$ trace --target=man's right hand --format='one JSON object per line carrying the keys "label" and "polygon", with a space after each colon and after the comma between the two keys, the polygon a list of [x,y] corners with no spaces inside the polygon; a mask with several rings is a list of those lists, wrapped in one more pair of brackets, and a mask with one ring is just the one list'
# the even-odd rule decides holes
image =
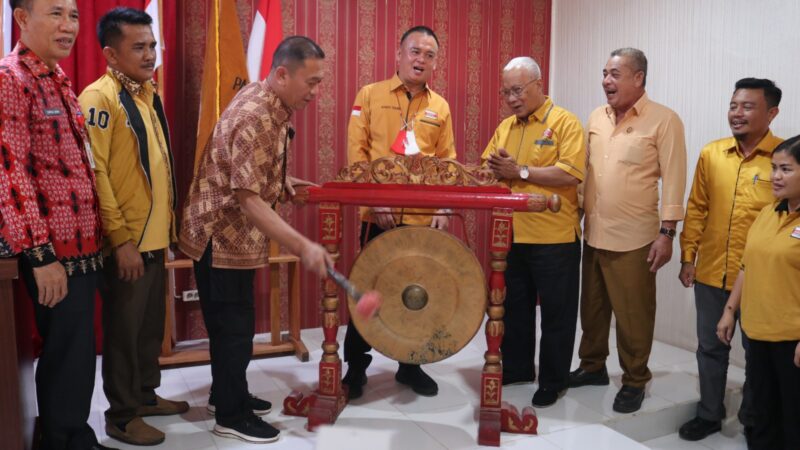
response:
{"label": "man's right hand", "polygon": [[385,207],[373,207],[371,209],[373,218],[374,218],[376,223],[381,229],[388,230],[396,227],[396,225],[392,213],[391,208]]}
{"label": "man's right hand", "polygon": [[684,286],[688,288],[693,286],[695,282],[695,278],[696,268],[694,264],[686,262],[683,262],[679,275],[679,279]]}
{"label": "man's right hand", "polygon": [[321,245],[308,241],[304,246],[300,253],[301,261],[303,265],[306,269],[314,272],[323,279],[327,277],[327,267],[334,267],[334,262],[332,257]]}
{"label": "man's right hand", "polygon": [[38,301],[41,305],[52,308],[62,300],[64,299],[68,292],[67,283],[67,276],[64,267],[60,262],[57,261],[43,266],[34,268],[33,272],[38,291]]}
{"label": "man's right hand", "polygon": [[144,273],[144,265],[142,257],[135,244],[131,241],[128,241],[114,249],[114,254],[118,270],[118,277],[125,282],[132,282],[141,277]]}

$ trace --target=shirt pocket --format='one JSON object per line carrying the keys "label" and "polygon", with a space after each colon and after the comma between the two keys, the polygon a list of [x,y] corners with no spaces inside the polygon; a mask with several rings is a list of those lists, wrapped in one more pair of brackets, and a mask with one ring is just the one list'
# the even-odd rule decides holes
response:
{"label": "shirt pocket", "polygon": [[631,137],[625,139],[621,143],[619,150],[619,154],[618,163],[629,165],[640,165],[644,162],[646,155],[650,150],[651,144],[651,140],[644,137]]}

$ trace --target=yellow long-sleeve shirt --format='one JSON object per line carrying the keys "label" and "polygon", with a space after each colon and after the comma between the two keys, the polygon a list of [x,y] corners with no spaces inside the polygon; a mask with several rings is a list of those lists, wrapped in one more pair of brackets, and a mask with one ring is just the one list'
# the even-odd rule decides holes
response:
{"label": "yellow long-sleeve shirt", "polygon": [[784,140],[768,132],[746,159],[739,149],[735,138],[731,137],[714,141],[706,145],[700,153],[690,194],[680,240],[682,262],[694,263],[696,267],[695,277],[698,282],[719,288],[731,290],[738,274],[748,231],[759,212],[764,206],[774,201],[770,179],[772,150]]}

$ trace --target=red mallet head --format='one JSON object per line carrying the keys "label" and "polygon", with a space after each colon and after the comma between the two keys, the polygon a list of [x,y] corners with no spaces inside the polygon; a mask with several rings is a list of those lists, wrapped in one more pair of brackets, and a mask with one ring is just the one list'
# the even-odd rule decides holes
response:
{"label": "red mallet head", "polygon": [[365,319],[370,319],[374,317],[381,305],[382,300],[381,295],[377,290],[365,292],[358,301],[355,310],[359,316]]}

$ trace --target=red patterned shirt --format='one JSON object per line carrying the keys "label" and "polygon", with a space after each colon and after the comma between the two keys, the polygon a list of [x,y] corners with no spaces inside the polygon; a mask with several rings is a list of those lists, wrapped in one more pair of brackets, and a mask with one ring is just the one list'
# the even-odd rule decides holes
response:
{"label": "red patterned shirt", "polygon": [[90,273],[101,269],[101,225],[90,152],[82,114],[70,81],[58,66],[51,70],[42,60],[23,44],[19,43],[14,50],[0,61],[0,182],[0,256],[10,256],[22,253],[35,268],[60,260],[69,276]]}

